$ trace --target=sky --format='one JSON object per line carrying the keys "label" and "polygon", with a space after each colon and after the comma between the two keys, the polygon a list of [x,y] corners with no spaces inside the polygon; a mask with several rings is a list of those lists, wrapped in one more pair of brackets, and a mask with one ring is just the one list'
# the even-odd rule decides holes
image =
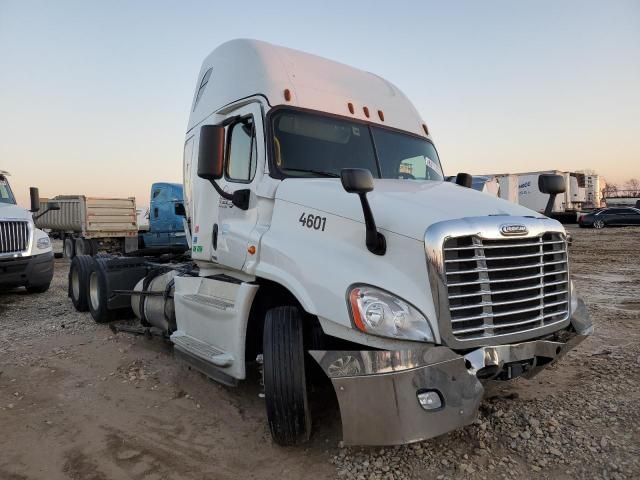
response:
{"label": "sky", "polygon": [[28,186],[38,186],[43,197],[65,194],[136,197],[138,205],[147,205],[152,181],[182,181],[182,146],[196,80],[203,58],[218,45],[233,38],[254,38],[309,52],[376,73],[397,85],[413,102],[427,123],[448,176],[461,171],[477,174],[548,170],[594,169],[612,183],[640,177],[640,2],[636,0],[588,1],[400,1],[276,1],[263,2],[167,1],[60,1],[0,0],[0,169],[11,171],[10,181],[21,205],[28,205]]}

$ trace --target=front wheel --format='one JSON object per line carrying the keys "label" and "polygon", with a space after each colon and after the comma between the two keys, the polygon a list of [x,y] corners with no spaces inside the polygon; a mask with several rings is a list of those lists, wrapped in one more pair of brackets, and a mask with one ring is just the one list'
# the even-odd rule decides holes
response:
{"label": "front wheel", "polygon": [[287,446],[303,443],[309,439],[311,428],[311,417],[308,403],[303,335],[303,320],[300,310],[292,305],[270,309],[266,314],[263,339],[264,383],[267,417],[272,437],[277,444]]}
{"label": "front wheel", "polygon": [[601,229],[605,227],[605,223],[604,220],[600,219],[596,219],[593,224],[594,228],[597,229]]}

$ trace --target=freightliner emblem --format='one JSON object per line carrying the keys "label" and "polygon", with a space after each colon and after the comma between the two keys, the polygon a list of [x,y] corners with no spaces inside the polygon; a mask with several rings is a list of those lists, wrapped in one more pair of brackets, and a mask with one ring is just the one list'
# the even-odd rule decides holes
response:
{"label": "freightliner emblem", "polygon": [[503,224],[500,228],[500,233],[504,236],[514,236],[525,235],[529,232],[525,225],[519,224]]}

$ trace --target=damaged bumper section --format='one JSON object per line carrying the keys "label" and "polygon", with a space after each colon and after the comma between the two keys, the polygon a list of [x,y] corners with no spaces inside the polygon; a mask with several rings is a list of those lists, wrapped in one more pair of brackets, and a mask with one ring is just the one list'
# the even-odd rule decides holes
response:
{"label": "damaged bumper section", "polygon": [[585,306],[580,300],[571,318],[571,327],[551,337],[514,344],[481,347],[464,353],[458,353],[444,346],[430,346],[412,350],[396,351],[310,351],[312,355],[332,381],[339,403],[342,421],[344,443],[350,445],[391,445],[409,443],[434,437],[471,423],[475,420],[484,392],[482,381],[495,378],[508,379],[520,376],[530,378],[557,360],[591,334],[593,329]]}

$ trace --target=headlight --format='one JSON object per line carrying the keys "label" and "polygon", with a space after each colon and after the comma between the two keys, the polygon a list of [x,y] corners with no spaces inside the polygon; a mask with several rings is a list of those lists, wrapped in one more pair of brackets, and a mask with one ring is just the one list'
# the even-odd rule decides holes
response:
{"label": "headlight", "polygon": [[426,318],[414,307],[403,300],[389,293],[374,287],[366,286],[359,286],[352,289],[349,293],[349,302],[353,320],[357,328],[366,333],[388,337],[429,342],[434,342],[433,334]]}
{"label": "headlight", "polygon": [[37,248],[40,249],[46,249],[50,247],[51,245],[50,239],[47,237],[43,237],[37,240]]}

